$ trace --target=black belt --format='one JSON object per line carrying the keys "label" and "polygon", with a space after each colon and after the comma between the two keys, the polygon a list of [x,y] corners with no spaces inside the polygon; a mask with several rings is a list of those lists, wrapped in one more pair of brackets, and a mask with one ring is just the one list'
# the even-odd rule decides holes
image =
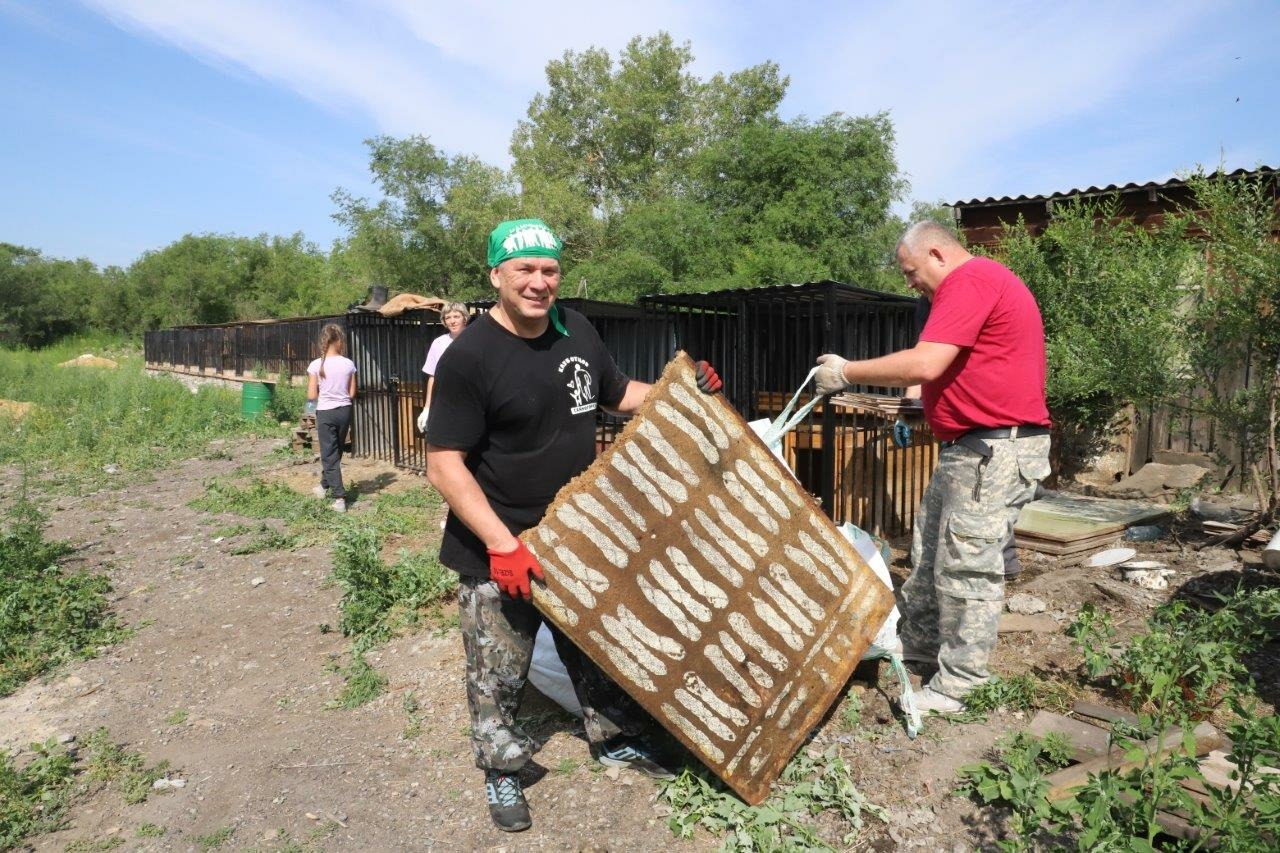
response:
{"label": "black belt", "polygon": [[1019,425],[1019,426],[978,429],[970,430],[954,440],[941,443],[943,447],[958,445],[979,454],[982,458],[979,464],[973,495],[975,501],[979,500],[983,470],[994,453],[985,440],[1032,437],[1051,434],[1051,431],[1047,426]]}
{"label": "black belt", "polygon": [[942,442],[944,447],[958,445],[974,451],[985,458],[992,456],[992,450],[984,440],[995,439],[1022,438],[1048,435],[1052,432],[1049,427],[1028,425],[1020,425],[1012,427],[982,428],[970,430],[956,439]]}

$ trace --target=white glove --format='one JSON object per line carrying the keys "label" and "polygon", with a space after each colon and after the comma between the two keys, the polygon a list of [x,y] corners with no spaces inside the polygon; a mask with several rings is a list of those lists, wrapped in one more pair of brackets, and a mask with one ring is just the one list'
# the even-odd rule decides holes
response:
{"label": "white glove", "polygon": [[424,406],[417,419],[417,428],[420,433],[425,433],[427,426],[429,409]]}
{"label": "white glove", "polygon": [[826,395],[842,392],[848,388],[849,384],[845,379],[843,371],[844,366],[848,361],[844,358],[835,354],[825,354],[818,357],[817,362],[820,365],[815,377],[817,392],[821,395]]}

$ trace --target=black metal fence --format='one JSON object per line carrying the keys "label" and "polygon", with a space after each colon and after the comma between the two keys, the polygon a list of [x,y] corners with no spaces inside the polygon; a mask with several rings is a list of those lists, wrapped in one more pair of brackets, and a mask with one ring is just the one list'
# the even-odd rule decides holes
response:
{"label": "black metal fence", "polygon": [[320,332],[325,324],[335,321],[345,327],[347,315],[325,316],[204,326],[187,326],[144,332],[144,357],[148,367],[234,379],[264,374],[274,377],[278,375],[288,379],[303,376],[310,361],[319,356],[318,343]]}
{"label": "black metal fence", "polygon": [[[587,316],[626,375],[652,382],[678,349],[713,363],[725,379],[727,398],[747,421],[775,417],[810,370],[818,353],[836,352],[851,358],[874,357],[915,344],[914,299],[827,281],[802,285],[643,297],[638,306],[567,298],[561,303]],[[354,452],[416,471],[425,471],[426,447],[415,426],[425,398],[424,359],[431,342],[445,331],[434,311],[415,311],[389,318],[373,313],[211,327],[188,327],[147,333],[145,346],[148,365],[228,376],[251,375],[257,370],[300,377],[316,351],[319,329],[327,322],[341,322],[348,336],[350,354],[359,370],[353,434]],[[901,450],[890,441],[890,422],[877,414],[823,402],[786,439],[783,452],[799,479],[837,522],[850,521],[878,535],[895,536],[908,532],[936,457],[936,446],[926,430],[916,430],[913,446]],[[624,422],[601,412],[598,418],[598,447],[611,442]],[[474,302],[472,311],[486,310],[492,303]],[[866,391],[889,393],[890,389],[862,388]]]}
{"label": "black metal fence", "polygon": [[[747,421],[776,418],[813,366],[817,355],[833,352],[852,358],[870,358],[915,345],[915,299],[826,280],[815,283],[734,290],[711,293],[650,296],[641,299],[651,331],[658,333],[646,369],[656,373],[678,348],[714,364],[725,379],[728,398]],[[818,405],[784,441],[784,454],[804,487],[819,498],[825,510],[837,523],[848,521],[879,535],[898,536],[910,531],[918,503],[936,458],[936,444],[925,428],[914,430],[912,446],[898,449],[890,438],[891,421],[876,413],[825,403]],[[854,390],[875,393],[897,393],[893,388],[861,387]],[[799,402],[808,402],[812,394],[804,393]]]}

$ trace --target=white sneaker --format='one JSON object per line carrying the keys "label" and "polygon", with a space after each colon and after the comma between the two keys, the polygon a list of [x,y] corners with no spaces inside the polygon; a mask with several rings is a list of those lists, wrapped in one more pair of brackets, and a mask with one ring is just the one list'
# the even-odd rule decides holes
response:
{"label": "white sneaker", "polygon": [[323,499],[326,495],[326,491],[325,487],[321,485],[316,485],[312,490],[312,494],[317,498]]}
{"label": "white sneaker", "polygon": [[914,695],[916,709],[922,713],[934,712],[942,714],[960,713],[964,708],[964,703],[936,691],[926,685]]}
{"label": "white sneaker", "polygon": [[331,506],[334,511],[340,513],[345,513],[347,510],[347,505],[344,498],[336,498]]}

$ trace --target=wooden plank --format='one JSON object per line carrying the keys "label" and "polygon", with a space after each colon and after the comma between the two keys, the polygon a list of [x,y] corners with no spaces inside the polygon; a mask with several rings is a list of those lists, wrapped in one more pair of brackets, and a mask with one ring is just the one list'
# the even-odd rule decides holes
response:
{"label": "wooden plank", "polygon": [[[1128,760],[1118,748],[1109,754],[1090,759],[1055,772],[1047,777],[1050,787],[1046,797],[1051,803],[1070,797],[1072,792],[1085,784],[1090,776],[1108,772],[1122,773],[1142,765],[1144,760]],[[1176,728],[1143,742],[1141,749],[1152,759],[1160,761],[1182,749],[1183,731]],[[1212,725],[1202,721],[1193,731],[1195,755],[1203,755],[1222,745],[1224,738]]]}
{"label": "wooden plank", "polygon": [[1109,731],[1083,721],[1052,712],[1041,710],[1035,716],[1027,728],[1028,732],[1039,737],[1054,733],[1064,736],[1073,746],[1073,760],[1079,762],[1108,754],[1111,747]]}
{"label": "wooden plank", "polygon": [[1138,721],[1137,716],[1129,712],[1085,701],[1078,701],[1072,705],[1072,712],[1079,716],[1111,724],[1122,722],[1129,725],[1137,725]]}

